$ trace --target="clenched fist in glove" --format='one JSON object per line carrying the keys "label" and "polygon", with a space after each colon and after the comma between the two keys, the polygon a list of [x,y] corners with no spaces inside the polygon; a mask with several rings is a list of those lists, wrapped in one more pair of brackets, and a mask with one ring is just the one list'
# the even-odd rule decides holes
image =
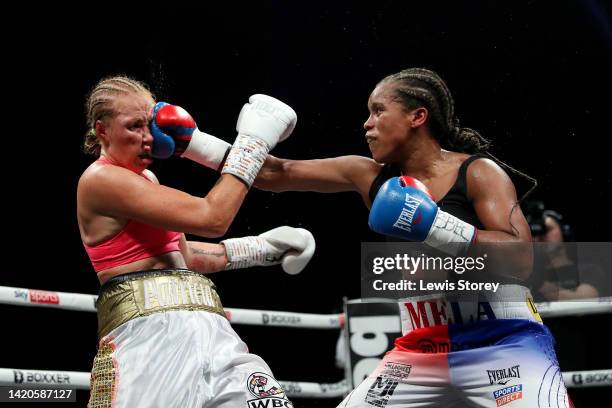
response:
{"label": "clenched fist in glove", "polygon": [[297,121],[297,115],[291,107],[272,97],[260,94],[250,96],[248,103],[243,106],[238,119],[236,128],[238,135],[231,149],[224,166],[222,172],[232,174],[242,180],[250,187],[255,179],[269,152],[278,142],[287,138],[293,130]]}
{"label": "clenched fist in glove", "polygon": [[225,246],[228,260],[228,264],[225,269],[236,269],[257,266],[267,266],[280,264],[285,272],[291,274],[296,274],[302,271],[313,256],[315,248],[315,241],[313,236],[307,229],[282,226],[256,236],[228,239],[220,242]]}
{"label": "clenched fist in glove", "polygon": [[163,102],[159,102],[154,106],[153,117],[150,125],[153,141],[152,157],[160,159],[166,159],[173,155],[187,158],[218,171],[231,145],[230,144],[198,129],[194,120],[188,112],[179,106],[173,105]]}
{"label": "clenched fist in glove", "polygon": [[372,204],[369,217],[369,225],[371,229],[379,233],[411,241],[421,241],[444,252],[455,255],[467,252],[472,243],[476,241],[477,229],[472,225],[440,209],[434,200],[426,186],[418,180],[408,176],[394,177],[386,181],[379,190]]}

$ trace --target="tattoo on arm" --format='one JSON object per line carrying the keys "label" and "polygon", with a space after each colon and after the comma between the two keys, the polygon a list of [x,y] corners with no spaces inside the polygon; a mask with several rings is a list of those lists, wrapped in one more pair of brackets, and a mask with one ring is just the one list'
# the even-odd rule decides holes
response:
{"label": "tattoo on arm", "polygon": [[190,246],[191,251],[195,254],[202,255],[212,256],[225,257],[226,255],[224,251],[217,251],[211,250],[213,251],[199,249],[192,246]]}

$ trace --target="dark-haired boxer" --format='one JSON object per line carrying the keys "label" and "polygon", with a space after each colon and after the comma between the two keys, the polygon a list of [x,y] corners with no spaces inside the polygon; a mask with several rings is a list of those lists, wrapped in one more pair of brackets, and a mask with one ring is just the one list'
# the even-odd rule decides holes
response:
{"label": "dark-haired boxer", "polygon": [[[440,248],[449,243],[465,248],[476,243],[531,243],[529,227],[519,207],[514,183],[496,162],[486,157],[489,142],[472,129],[460,127],[454,111],[454,101],[446,84],[437,74],[427,69],[411,68],[388,76],[378,83],[368,99],[369,116],[364,125],[366,139],[373,158],[350,156],[312,160],[289,160],[269,156],[256,181],[256,187],[277,192],[292,190],[326,192],[357,191],[371,211],[370,225],[378,232]],[[400,300],[403,335],[374,372],[341,403],[340,407],[493,407],[509,404],[513,407],[566,407],[568,399],[553,347],[553,339],[532,305],[528,288],[520,284],[502,284],[494,295],[483,294],[461,304],[461,321],[453,320],[444,294],[427,298]],[[406,203],[384,204],[393,195],[404,197],[407,192],[418,199],[409,210],[419,212],[421,234],[409,234],[394,225]],[[531,256],[528,252],[513,272],[518,281],[528,277],[531,266]],[[415,229],[411,217],[407,217],[408,230]],[[444,347],[426,347],[428,341]],[[400,176],[411,176],[400,184]]]}

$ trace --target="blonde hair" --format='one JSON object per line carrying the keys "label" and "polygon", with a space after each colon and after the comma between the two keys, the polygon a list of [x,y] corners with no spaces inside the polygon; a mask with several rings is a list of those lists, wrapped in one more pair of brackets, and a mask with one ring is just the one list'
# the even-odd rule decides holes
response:
{"label": "blonde hair", "polygon": [[133,93],[138,93],[146,95],[150,97],[154,100],[154,96],[148,88],[146,84],[125,76],[114,76],[103,79],[96,84],[89,94],[86,101],[86,117],[88,130],[85,135],[83,150],[86,154],[100,155],[101,146],[95,128],[96,121],[101,120],[107,117],[112,117],[114,113],[114,107],[113,102],[117,96]]}

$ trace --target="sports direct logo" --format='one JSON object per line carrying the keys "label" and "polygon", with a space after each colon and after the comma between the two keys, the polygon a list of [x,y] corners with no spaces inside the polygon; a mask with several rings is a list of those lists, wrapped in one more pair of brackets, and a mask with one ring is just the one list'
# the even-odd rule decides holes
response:
{"label": "sports direct logo", "polygon": [[31,303],[59,304],[59,296],[56,292],[52,292],[36,290],[30,290],[29,293]]}
{"label": "sports direct logo", "polygon": [[494,391],[493,395],[496,401],[496,406],[499,407],[505,405],[522,398],[523,395],[522,390],[522,384],[517,384]]}

